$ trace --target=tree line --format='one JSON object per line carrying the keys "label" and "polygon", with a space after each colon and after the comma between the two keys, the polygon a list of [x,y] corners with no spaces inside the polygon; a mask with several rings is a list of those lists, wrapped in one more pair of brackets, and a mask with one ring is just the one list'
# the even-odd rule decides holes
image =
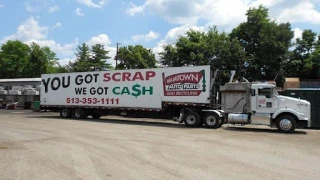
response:
{"label": "tree line", "polygon": [[[149,49],[140,45],[131,45],[120,47],[116,57],[119,62],[116,69],[125,69],[154,68],[159,66],[170,67],[205,65],[212,65],[217,68],[223,70],[236,70],[240,76],[244,76],[250,80],[272,80],[277,76],[277,81],[282,82],[284,77],[298,77],[304,79],[315,79],[320,78],[320,36],[315,32],[310,29],[304,30],[301,38],[294,39],[294,33],[289,22],[285,23],[279,23],[270,19],[268,9],[260,5],[258,8],[249,8],[246,14],[247,20],[241,23],[229,33],[223,32],[219,32],[216,26],[210,27],[207,32],[192,30],[187,31],[183,36],[178,37],[175,43],[163,46],[163,51],[159,53],[160,61],[157,61],[154,53]],[[113,58],[109,56],[109,51],[105,50],[104,45],[98,44],[90,46],[85,43],[78,46],[75,53],[76,59],[64,66],[60,65],[55,53],[48,47],[41,47],[35,43],[29,45],[25,44],[18,40],[10,40],[1,46],[0,55],[0,78],[40,77],[42,73],[60,73],[105,70],[115,69],[111,65],[107,63],[107,60]]]}
{"label": "tree line", "polygon": [[41,47],[37,44],[33,42],[29,45],[22,42],[18,40],[10,40],[1,46],[0,55],[0,79],[7,78],[32,78],[39,77],[43,74],[52,73],[57,73],[78,72],[89,71],[104,70],[112,67],[110,64],[106,63],[106,60],[109,58],[108,53],[105,49],[103,45],[99,44],[94,45],[90,47],[84,43],[84,44],[77,47],[76,54],[76,60],[73,62],[70,61],[67,65],[62,66],[59,62],[55,52],[54,52],[48,47]]}
{"label": "tree line", "polygon": [[294,39],[294,32],[291,27],[291,23],[278,23],[270,19],[268,13],[268,9],[260,5],[258,8],[251,8],[246,12],[247,20],[236,27],[229,33],[223,32],[219,32],[216,27],[212,27],[206,32],[191,30],[187,32],[185,36],[181,36],[174,44],[166,45],[163,52],[160,53],[161,59],[161,64],[171,67],[176,67],[186,65],[199,65],[210,64],[221,70],[236,70],[240,75],[245,77],[250,80],[272,80],[276,78],[279,84],[284,81],[284,77],[298,77],[304,79],[316,79],[320,78],[320,36],[315,32],[309,29],[304,30],[301,38]]}

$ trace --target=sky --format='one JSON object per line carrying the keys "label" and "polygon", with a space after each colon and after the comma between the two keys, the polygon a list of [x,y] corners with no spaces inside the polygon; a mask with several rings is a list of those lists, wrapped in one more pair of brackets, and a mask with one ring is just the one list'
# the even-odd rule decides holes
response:
{"label": "sky", "polygon": [[229,32],[240,23],[246,21],[245,13],[251,7],[256,7],[261,4],[268,8],[270,17],[278,22],[290,22],[295,33],[295,37],[301,37],[301,34],[304,29],[311,29],[320,34],[320,0],[128,0],[16,0],[0,0],[0,21],[2,22],[0,33],[0,45],[4,43],[8,40],[13,40],[17,39],[27,43],[35,42],[42,46],[48,46],[57,54],[60,64],[65,64],[69,61],[75,59],[76,48],[84,42],[90,45],[99,43],[104,45],[109,52],[109,56],[113,57],[107,61],[115,66],[114,58],[116,51],[116,47],[117,43],[122,43],[118,46],[124,46],[140,44],[153,50],[156,55],[162,51],[163,44],[174,43],[178,37],[190,29],[205,31],[211,26],[216,25],[220,31]]}

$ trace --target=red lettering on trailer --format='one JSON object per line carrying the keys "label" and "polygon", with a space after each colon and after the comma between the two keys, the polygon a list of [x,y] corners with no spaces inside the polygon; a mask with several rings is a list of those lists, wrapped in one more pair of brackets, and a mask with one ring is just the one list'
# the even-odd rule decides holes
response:
{"label": "red lettering on trailer", "polygon": [[124,72],[122,75],[122,81],[132,81],[130,79],[131,73],[129,72]]}
{"label": "red lettering on trailer", "polygon": [[120,75],[121,77],[121,73],[114,73],[112,76],[113,81],[120,81],[122,79],[118,78],[117,79],[117,74],[119,76]]}
{"label": "red lettering on trailer", "polygon": [[134,81],[139,80],[143,81],[145,80],[149,80],[153,77],[155,77],[156,73],[153,71],[147,71],[143,74],[142,72],[137,72],[133,73],[129,72],[117,72],[113,74],[109,73],[110,72],[103,74],[104,78],[103,80],[104,82],[115,81]]}
{"label": "red lettering on trailer", "polygon": [[156,73],[153,71],[147,71],[146,74],[146,80],[149,80],[150,78],[155,77]]}
{"label": "red lettering on trailer", "polygon": [[134,81],[137,80],[144,80],[143,77],[142,73],[140,72],[136,72],[134,75],[132,80]]}

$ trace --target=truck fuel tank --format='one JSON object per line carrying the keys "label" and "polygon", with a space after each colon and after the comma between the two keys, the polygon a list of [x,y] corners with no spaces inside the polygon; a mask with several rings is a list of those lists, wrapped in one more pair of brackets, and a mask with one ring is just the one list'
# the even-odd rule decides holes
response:
{"label": "truck fuel tank", "polygon": [[235,113],[229,113],[228,116],[228,123],[231,124],[250,124],[251,122],[250,116],[249,114]]}

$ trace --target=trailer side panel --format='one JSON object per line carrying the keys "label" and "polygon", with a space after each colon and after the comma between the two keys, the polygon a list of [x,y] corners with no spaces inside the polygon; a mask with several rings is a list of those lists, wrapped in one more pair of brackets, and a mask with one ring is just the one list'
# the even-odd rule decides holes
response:
{"label": "trailer side panel", "polygon": [[41,106],[80,106],[103,107],[113,107],[117,108],[122,107],[162,109],[162,102],[172,102],[191,103],[210,104],[210,66],[197,66],[195,67],[160,68],[148,69],[124,70],[89,72],[70,73],[56,74],[43,74],[41,78]]}

